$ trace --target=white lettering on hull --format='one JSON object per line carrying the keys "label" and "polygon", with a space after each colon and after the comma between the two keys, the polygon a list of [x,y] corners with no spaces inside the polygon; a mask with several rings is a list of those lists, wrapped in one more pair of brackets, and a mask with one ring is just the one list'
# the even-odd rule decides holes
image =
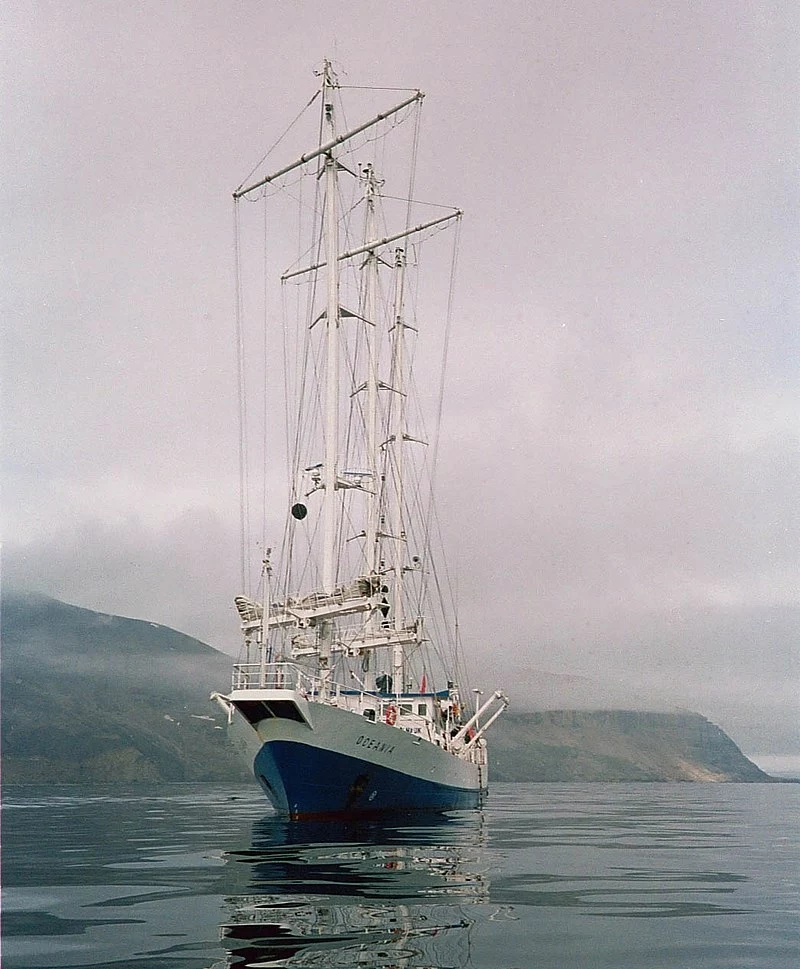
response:
{"label": "white lettering on hull", "polygon": [[396,745],[392,745],[372,739],[362,734],[356,740],[356,746],[360,746],[366,749],[373,750],[379,753],[393,754]]}

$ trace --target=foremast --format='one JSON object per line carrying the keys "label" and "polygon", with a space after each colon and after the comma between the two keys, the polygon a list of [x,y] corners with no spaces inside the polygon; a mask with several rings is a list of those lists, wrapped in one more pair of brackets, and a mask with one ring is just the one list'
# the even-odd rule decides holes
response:
{"label": "foremast", "polygon": [[[336,132],[333,93],[336,83],[330,63],[325,61],[322,91],[325,120],[332,146],[325,157],[325,213],[323,222],[327,268],[326,345],[325,438],[325,454],[322,484],[324,495],[323,528],[323,591],[329,595],[335,589],[335,550],[338,519],[336,497],[339,455],[339,243],[337,201],[338,177],[335,140]],[[328,688],[333,630],[333,620],[324,620],[320,629],[319,663],[323,697],[327,694]]]}
{"label": "foremast", "polygon": [[327,268],[326,344],[325,441],[325,460],[323,470],[324,511],[323,570],[322,577],[324,592],[331,593],[335,586],[335,553],[337,522],[336,496],[339,453],[339,263],[339,240],[337,202],[338,180],[335,140],[336,126],[332,93],[335,86],[335,80],[330,63],[326,61],[324,66],[323,95],[323,108],[332,146],[325,158],[325,200],[324,233]]}

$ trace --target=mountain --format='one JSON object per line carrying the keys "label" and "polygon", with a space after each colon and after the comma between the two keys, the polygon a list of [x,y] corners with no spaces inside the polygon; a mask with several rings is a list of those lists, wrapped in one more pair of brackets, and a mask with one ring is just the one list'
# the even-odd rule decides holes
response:
{"label": "mountain", "polygon": [[[248,781],[252,776],[235,755],[226,737],[226,716],[208,695],[229,685],[231,658],[188,636],[158,624],[95,612],[39,595],[5,595],[2,605],[2,762],[4,783],[130,783],[150,781]],[[491,729],[491,774],[498,781],[764,781],[770,778],[747,759],[724,732],[699,714],[586,709],[507,712]],[[586,683],[568,684],[576,700],[586,702]],[[565,684],[544,684],[554,698]]]}
{"label": "mountain", "polygon": [[698,713],[618,710],[550,710],[518,713],[509,711],[494,725],[491,743],[492,776],[497,780],[534,781],[670,781],[751,782],[768,781],[772,779],[750,761],[723,731]]}
{"label": "mountain", "polygon": [[2,608],[2,762],[4,783],[55,782],[217,781],[250,777],[231,754],[226,738],[226,716],[209,697],[211,691],[229,686],[231,659],[193,638],[153,623],[94,612],[36,594],[4,595]]}

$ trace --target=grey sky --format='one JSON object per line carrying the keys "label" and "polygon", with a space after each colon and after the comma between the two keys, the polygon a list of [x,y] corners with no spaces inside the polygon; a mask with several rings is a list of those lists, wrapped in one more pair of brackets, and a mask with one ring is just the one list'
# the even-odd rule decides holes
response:
{"label": "grey sky", "polygon": [[25,3],[3,5],[2,261],[5,577],[84,606],[165,622],[231,652],[238,640],[231,598],[238,590],[238,516],[230,193],[314,91],[313,69],[330,55],[350,82],[418,86],[425,90],[421,193],[466,209],[440,482],[458,565],[464,640],[512,693],[521,669],[591,677],[632,693],[692,707],[719,721],[750,754],[798,754],[798,339],[798,9],[791,2],[571,2],[306,3]]}

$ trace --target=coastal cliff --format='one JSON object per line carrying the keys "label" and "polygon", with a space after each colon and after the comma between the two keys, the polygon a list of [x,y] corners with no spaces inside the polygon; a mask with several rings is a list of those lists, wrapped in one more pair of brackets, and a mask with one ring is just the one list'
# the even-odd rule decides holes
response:
{"label": "coastal cliff", "polygon": [[745,756],[730,737],[720,728],[698,713],[613,710],[553,710],[521,713],[508,712],[493,728],[490,756],[492,775],[496,780],[533,781],[646,781],[759,782],[771,779]]}

